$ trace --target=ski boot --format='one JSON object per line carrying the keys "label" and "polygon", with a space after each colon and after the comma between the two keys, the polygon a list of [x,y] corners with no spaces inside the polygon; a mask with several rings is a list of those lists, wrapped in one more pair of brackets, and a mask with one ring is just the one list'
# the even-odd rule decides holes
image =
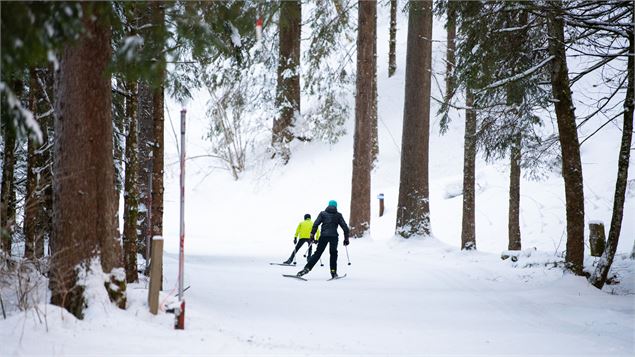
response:
{"label": "ski boot", "polygon": [[334,279],[338,277],[338,273],[337,275],[336,270],[332,269],[331,272],[331,277]]}
{"label": "ski boot", "polygon": [[290,265],[292,264],[292,260],[290,259],[289,259],[285,261],[281,264],[285,264]]}
{"label": "ski boot", "polygon": [[302,276],[307,274],[310,271],[306,268],[304,268],[304,269],[300,271],[296,274],[298,277],[302,277]]}

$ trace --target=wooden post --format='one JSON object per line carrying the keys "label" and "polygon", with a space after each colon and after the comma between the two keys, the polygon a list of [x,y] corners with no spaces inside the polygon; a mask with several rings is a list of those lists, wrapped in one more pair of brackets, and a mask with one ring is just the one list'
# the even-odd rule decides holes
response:
{"label": "wooden post", "polygon": [[378,195],[379,203],[379,217],[382,217],[384,212],[384,195],[385,194],[381,193]]}
{"label": "wooden post", "polygon": [[161,285],[162,273],[163,238],[160,236],[155,236],[152,240],[151,250],[150,279],[148,298],[148,302],[151,313],[156,315],[158,313],[159,295]]}
{"label": "wooden post", "polygon": [[598,221],[593,221],[589,223],[589,232],[590,230],[589,240],[591,252],[591,256],[600,257],[604,251],[606,243],[605,231],[604,224]]}

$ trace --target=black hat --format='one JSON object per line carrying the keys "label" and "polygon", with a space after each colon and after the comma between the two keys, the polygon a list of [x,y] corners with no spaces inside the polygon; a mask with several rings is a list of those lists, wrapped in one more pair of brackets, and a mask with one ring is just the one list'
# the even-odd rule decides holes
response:
{"label": "black hat", "polygon": [[304,215],[304,219],[306,220],[307,219],[311,219],[311,215],[307,213],[307,214]]}

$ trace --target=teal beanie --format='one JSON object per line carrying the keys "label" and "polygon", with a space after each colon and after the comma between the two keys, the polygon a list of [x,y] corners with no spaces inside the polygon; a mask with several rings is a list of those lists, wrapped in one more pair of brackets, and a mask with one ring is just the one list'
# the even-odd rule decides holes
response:
{"label": "teal beanie", "polygon": [[330,200],[328,204],[328,206],[333,206],[337,208],[337,202],[334,200]]}

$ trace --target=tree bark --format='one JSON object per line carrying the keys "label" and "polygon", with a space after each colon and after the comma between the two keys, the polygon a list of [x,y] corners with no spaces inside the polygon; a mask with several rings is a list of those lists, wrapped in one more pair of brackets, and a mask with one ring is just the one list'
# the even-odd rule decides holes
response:
{"label": "tree bark", "polygon": [[[4,147],[2,163],[3,163],[2,180],[0,191],[1,202],[0,203],[0,235],[1,241],[0,247],[9,257],[12,252],[13,235],[15,230],[16,216],[16,188],[14,180],[15,176],[16,156],[16,135],[14,129],[8,124],[10,119],[1,121],[3,122]],[[23,84],[22,81],[15,81],[13,85],[14,92],[17,98],[21,97]]]}
{"label": "tree bark", "polygon": [[[152,237],[152,195],[154,132],[154,112],[153,95],[154,91],[149,81],[139,80],[138,85],[137,110],[138,145],[138,180],[137,184],[139,196],[137,251],[145,258],[147,269],[150,256]],[[139,30],[139,34],[144,38],[152,39],[158,24],[154,24],[153,12],[154,7],[135,6],[134,13],[141,23],[153,23],[153,27]],[[160,50],[151,48],[157,45],[156,41],[147,41],[143,46],[149,46],[151,51],[160,52]],[[144,274],[149,274],[149,270],[145,269]]]}
{"label": "tree bark", "polygon": [[53,205],[53,175],[52,171],[53,167],[53,143],[49,138],[55,133],[54,123],[55,111],[54,105],[55,99],[54,84],[54,68],[51,63],[48,68],[39,70],[37,76],[40,91],[45,102],[45,111],[53,110],[52,114],[42,118],[39,122],[43,137],[43,143],[46,143],[46,149],[42,148],[38,150],[36,158],[37,162],[36,165],[39,169],[39,175],[37,189],[39,194],[40,202],[38,206],[38,213],[37,236],[42,237],[42,239],[36,241],[35,253],[37,258],[45,255],[45,251],[46,241],[50,242],[53,229],[52,227]]}
{"label": "tree bark", "polygon": [[378,103],[377,80],[377,18],[376,3],[372,24],[374,31],[374,35],[372,38],[372,43],[373,47],[372,52],[372,63],[373,67],[372,72],[372,92],[371,96],[372,100],[371,115],[371,167],[371,171],[374,166],[378,158],[379,153],[378,134]]}
{"label": "tree bark", "polygon": [[398,4],[397,0],[390,0],[390,17],[389,40],[389,58],[388,75],[389,77],[393,76],[396,71],[396,48],[397,16],[397,10]]}
{"label": "tree bark", "polygon": [[[43,240],[43,236],[38,236],[37,228],[38,224],[38,208],[41,203],[40,201],[37,187],[40,168],[38,165],[38,155],[36,151],[44,150],[47,143],[46,139],[46,133],[42,129],[43,141],[40,146],[32,140],[29,140],[27,146],[27,176],[26,191],[24,213],[25,256],[25,258],[32,259],[43,256],[43,251],[36,255],[36,246],[38,242]],[[38,109],[39,87],[36,70],[35,68],[31,68],[29,72],[30,76],[29,85],[29,109],[36,118],[40,112]]]}
{"label": "tree bark", "polygon": [[124,200],[124,230],[123,235],[124,257],[124,266],[126,273],[126,281],[129,283],[137,281],[138,277],[137,270],[137,221],[138,205],[137,174],[138,170],[137,151],[137,84],[128,82],[127,89],[131,96],[126,101],[126,116],[128,120],[128,127],[126,141],[126,160],[125,177]]}
{"label": "tree bark", "polygon": [[110,273],[115,266],[120,266],[120,250],[112,220],[114,193],[114,181],[111,106],[111,82],[107,70],[110,58],[111,27],[103,22],[109,5],[82,3],[84,32],[76,42],[65,47],[61,57],[59,75],[57,84],[55,153],[53,187],[53,237],[50,276],[51,303],[65,308],[79,318],[83,316],[85,304],[82,285],[78,282],[77,267],[88,267],[92,258],[100,258],[102,269]]}
{"label": "tree bark", "polygon": [[372,159],[372,133],[371,129],[374,104],[374,95],[373,84],[376,67],[374,54],[376,33],[376,1],[358,1],[358,8],[357,68],[356,93],[354,148],[354,155],[353,159],[350,220],[351,230],[351,236],[358,238],[363,236],[370,229],[370,191]]}
{"label": "tree bark", "polygon": [[140,81],[138,85],[137,125],[138,129],[138,150],[139,164],[138,177],[139,202],[141,207],[138,212],[139,232],[137,242],[138,253],[142,254],[147,261],[150,257],[149,254],[150,250],[152,230],[151,225],[153,162],[152,156],[153,140],[153,119],[152,90],[147,82]]}
{"label": "tree bark", "polygon": [[[165,59],[162,51],[163,47],[160,47],[157,54],[160,64],[159,84],[153,93],[153,122],[154,128],[153,132],[154,140],[152,159],[153,157],[152,186],[152,209],[151,213],[152,231],[152,236],[163,236],[163,200],[164,186],[163,182],[164,168],[164,97],[165,63]],[[153,5],[153,23],[159,26],[165,26],[165,11],[161,2],[155,2]]]}
{"label": "tree bark", "polygon": [[[506,96],[508,107],[512,108],[512,113],[517,117],[513,133],[510,138],[510,178],[509,195],[508,218],[508,250],[521,250],[522,246],[521,242],[520,219],[520,186],[522,153],[523,149],[522,136],[523,129],[522,116],[518,108],[521,107],[525,97],[525,87],[521,84],[517,82],[510,82],[506,87]],[[507,42],[507,50],[513,53],[524,53],[523,45],[527,39],[527,35],[526,31],[516,31],[509,35]],[[521,28],[527,25],[527,12],[522,10],[517,12],[508,14],[506,26],[510,28]],[[518,67],[529,66],[526,60],[521,60],[522,64]],[[521,69],[516,67],[513,74],[519,74]]]}
{"label": "tree bark", "polygon": [[[613,211],[606,248],[600,259],[596,268],[590,279],[592,285],[601,289],[605,283],[616,252],[622,225],[624,207],[628,178],[628,171],[629,167],[631,146],[633,131],[633,115],[635,103],[635,91],[634,87],[635,67],[635,62],[632,54],[635,53],[635,42],[633,31],[629,36],[629,51],[627,77],[628,75],[627,90],[624,105],[624,119],[621,144],[618,162],[618,173],[614,198]],[[635,13],[633,17],[635,22]]]}
{"label": "tree bark", "polygon": [[448,1],[447,18],[447,41],[446,64],[446,73],[445,77],[446,91],[446,101],[448,103],[454,91],[454,77],[453,72],[456,59],[455,60],[456,48],[456,11],[454,2]]}
{"label": "tree bark", "polygon": [[279,111],[279,117],[274,119],[272,141],[274,152],[281,155],[285,164],[289,161],[290,155],[288,145],[295,137],[291,130],[295,123],[295,118],[300,116],[300,78],[299,74],[300,66],[301,17],[301,1],[282,1],[280,7],[279,52],[279,60],[277,76],[277,86],[276,105]]}
{"label": "tree bark", "polygon": [[[463,250],[476,250],[475,227],[475,173],[476,151],[476,113],[473,109],[466,109],[465,118],[464,151],[463,186],[463,208],[462,221],[461,246]],[[471,89],[468,89],[466,95],[466,107],[472,108],[474,99]]]}
{"label": "tree bark", "polygon": [[511,145],[510,158],[510,176],[509,199],[508,224],[508,250],[521,250],[520,214],[520,197],[521,157],[522,138],[520,133],[515,136]]}
{"label": "tree bark", "polygon": [[401,156],[400,180],[396,232],[405,238],[415,235],[429,235],[431,231],[430,222],[428,163],[429,145],[429,126],[431,83],[431,73],[432,3],[428,1],[410,2],[407,47],[405,95]]}
{"label": "tree bark", "polygon": [[555,1],[550,3],[551,7],[548,14],[549,40],[549,52],[553,55],[551,79],[552,90],[555,101],[555,106],[562,157],[562,172],[565,184],[566,211],[567,223],[567,237],[565,261],[569,269],[578,275],[583,275],[584,243],[584,198],[582,170],[579,145],[574,110],[569,82],[564,36],[564,22],[562,16],[562,1]]}

